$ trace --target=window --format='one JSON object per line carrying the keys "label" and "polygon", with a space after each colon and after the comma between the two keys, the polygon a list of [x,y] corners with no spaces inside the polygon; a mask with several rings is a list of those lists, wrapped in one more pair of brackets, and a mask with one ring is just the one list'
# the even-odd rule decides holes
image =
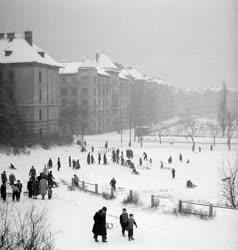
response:
{"label": "window", "polygon": [[39,113],[39,119],[41,122],[42,118],[42,110],[40,108]]}
{"label": "window", "polygon": [[39,72],[39,83],[43,82],[42,81],[42,74],[40,70]]}
{"label": "window", "polygon": [[40,128],[39,131],[39,135],[42,136],[42,128]]}
{"label": "window", "polygon": [[14,75],[14,71],[9,71],[9,80],[14,80],[15,76]]}
{"label": "window", "polygon": [[4,72],[0,71],[0,80],[3,80],[3,73]]}
{"label": "window", "polygon": [[39,102],[43,101],[42,100],[42,89],[40,85],[39,92]]}
{"label": "window", "polygon": [[82,96],[87,96],[88,94],[88,88],[82,88]]}
{"label": "window", "polygon": [[77,93],[77,88],[73,87],[71,90],[72,97],[73,96],[77,96],[78,92]]}
{"label": "window", "polygon": [[83,99],[82,101],[82,105],[85,106],[89,105],[88,104],[88,100],[87,99]]}
{"label": "window", "polygon": [[68,88],[66,87],[65,87],[61,89],[62,96],[67,96],[68,92]]}

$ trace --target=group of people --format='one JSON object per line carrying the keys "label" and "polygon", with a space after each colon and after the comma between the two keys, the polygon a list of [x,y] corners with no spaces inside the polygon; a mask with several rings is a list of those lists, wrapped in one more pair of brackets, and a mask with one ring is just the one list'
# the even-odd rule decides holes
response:
{"label": "group of people", "polygon": [[[98,235],[102,236],[102,242],[107,242],[107,230],[106,217],[107,209],[108,208],[104,207],[103,208],[96,212],[93,218],[94,219],[94,223],[92,231],[94,235],[93,237],[96,242],[98,242]],[[137,229],[137,225],[135,221],[134,216],[132,213],[128,215],[127,210],[126,208],[123,208],[119,220],[121,227],[122,232],[122,236],[125,237],[125,232],[128,231],[128,239],[129,241],[134,240],[134,227],[135,225]]]}
{"label": "group of people", "polygon": [[69,167],[72,167],[74,169],[80,169],[81,166],[80,165],[79,159],[75,160],[76,159],[71,159],[71,157],[70,155],[68,160],[69,162]]}
{"label": "group of people", "polygon": [[3,171],[3,173],[1,175],[1,179],[2,183],[0,188],[1,196],[2,199],[5,203],[7,196],[7,183],[8,179],[9,181],[9,183],[12,189],[12,200],[15,201],[20,201],[20,199],[22,191],[22,182],[21,184],[20,180],[16,180],[16,178],[14,174],[12,172],[9,176],[9,179],[7,177],[6,172],[7,171]]}
{"label": "group of people", "polygon": [[[36,170],[33,165],[29,172],[29,179],[27,183],[27,187],[28,195],[29,198],[37,199],[37,195],[41,195],[42,199],[45,199],[46,194],[48,194],[48,199],[52,199],[52,187],[57,187],[57,183],[55,181],[52,171],[48,171],[49,167],[49,164],[52,168],[52,160],[50,159],[48,163],[48,168],[45,164],[45,166],[42,172],[37,176],[36,171]],[[12,190],[12,200],[15,201],[20,201],[23,186],[19,179],[18,181],[15,176],[12,172],[7,179],[7,176],[6,171],[2,171],[4,172],[1,175],[1,182],[2,180],[1,189],[1,197],[3,201],[6,201],[7,195],[7,184],[8,182]]]}

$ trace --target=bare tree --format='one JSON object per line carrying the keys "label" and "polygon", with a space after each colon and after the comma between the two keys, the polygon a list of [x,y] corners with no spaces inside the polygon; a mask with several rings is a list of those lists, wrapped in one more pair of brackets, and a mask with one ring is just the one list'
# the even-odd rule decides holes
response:
{"label": "bare tree", "polygon": [[193,146],[194,149],[195,147],[195,139],[194,139],[197,133],[198,129],[197,124],[195,120],[196,119],[188,119],[184,121],[183,121],[182,125],[186,132],[188,137],[191,138]]}
{"label": "bare tree", "polygon": [[231,207],[236,208],[238,207],[238,161],[232,164],[231,163],[228,159],[226,163],[223,160],[219,167],[222,179],[222,188],[221,190],[222,194],[229,206],[233,206]]}
{"label": "bare tree", "polygon": [[209,130],[210,134],[213,139],[213,145],[215,146],[216,141],[215,141],[217,136],[218,136],[220,129],[218,122],[214,121],[209,121],[211,122],[207,122],[207,126]]}
{"label": "bare tree", "polygon": [[159,141],[161,145],[162,143],[162,137],[166,128],[161,124],[159,123],[156,128],[157,131],[159,136]]}
{"label": "bare tree", "polygon": [[227,117],[227,102],[228,90],[227,90],[225,82],[223,82],[222,87],[221,91],[220,89],[219,103],[218,118],[220,126],[222,130],[222,136],[225,137],[225,133],[227,125],[226,119]]}
{"label": "bare tree", "polygon": [[227,125],[226,135],[227,137],[227,145],[229,150],[231,150],[231,140],[233,136],[235,129],[236,131],[238,127],[237,124],[237,119],[236,121],[235,116],[230,114],[230,112],[228,112]]}
{"label": "bare tree", "polygon": [[53,235],[48,231],[48,227],[46,213],[46,209],[39,209],[34,205],[30,205],[24,212],[18,209],[20,208],[11,207],[11,208],[7,205],[3,204],[1,208],[0,219],[0,232],[1,236],[0,243],[0,249],[8,249],[13,250],[19,249],[28,250],[41,249],[50,250],[54,249],[54,242]]}

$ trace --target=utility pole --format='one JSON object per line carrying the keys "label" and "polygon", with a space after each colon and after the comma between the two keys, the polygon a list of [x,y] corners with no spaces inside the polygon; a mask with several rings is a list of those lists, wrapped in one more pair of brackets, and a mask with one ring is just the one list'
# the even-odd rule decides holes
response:
{"label": "utility pole", "polygon": [[129,115],[129,147],[131,147],[131,115]]}

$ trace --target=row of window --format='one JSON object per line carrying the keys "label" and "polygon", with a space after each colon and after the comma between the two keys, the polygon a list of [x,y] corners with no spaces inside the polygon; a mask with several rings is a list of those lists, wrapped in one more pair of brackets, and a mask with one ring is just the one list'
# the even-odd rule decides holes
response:
{"label": "row of window", "polygon": [[3,72],[4,71],[0,71],[0,81],[5,80],[3,79],[7,80],[11,80],[11,81],[15,79],[15,74],[13,70],[9,70],[11,71],[8,71],[8,73],[6,77],[6,79]]}

